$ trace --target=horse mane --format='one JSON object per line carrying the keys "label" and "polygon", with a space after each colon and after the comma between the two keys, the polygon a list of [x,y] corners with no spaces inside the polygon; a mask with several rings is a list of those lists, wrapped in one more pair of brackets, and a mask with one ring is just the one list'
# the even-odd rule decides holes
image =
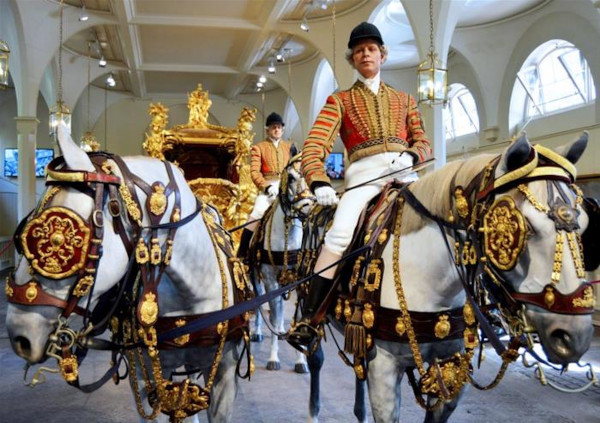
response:
{"label": "horse mane", "polygon": [[[411,184],[409,188],[418,200],[434,215],[447,221],[451,207],[450,196],[450,184],[456,174],[454,185],[460,185],[464,187],[469,184],[474,177],[490,162],[494,155],[488,154],[476,156],[472,158],[454,161],[447,164],[441,168],[427,174]],[[411,206],[405,206],[403,211],[402,230],[402,234],[407,234],[419,230],[428,224],[429,220],[418,213]]]}

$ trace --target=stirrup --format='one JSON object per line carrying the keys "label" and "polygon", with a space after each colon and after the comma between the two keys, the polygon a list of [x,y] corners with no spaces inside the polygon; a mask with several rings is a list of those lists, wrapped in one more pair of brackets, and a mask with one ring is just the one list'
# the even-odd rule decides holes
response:
{"label": "stirrup", "polygon": [[285,336],[286,341],[293,347],[305,355],[309,355],[315,352],[321,337],[322,332],[319,327],[314,327],[304,320],[297,323],[293,329],[290,329]]}

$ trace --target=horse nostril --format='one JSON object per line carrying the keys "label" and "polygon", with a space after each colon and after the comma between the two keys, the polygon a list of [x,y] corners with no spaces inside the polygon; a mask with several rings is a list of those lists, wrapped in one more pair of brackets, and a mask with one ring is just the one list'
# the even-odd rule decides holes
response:
{"label": "horse nostril", "polygon": [[568,332],[561,329],[557,329],[552,332],[551,336],[555,343],[556,349],[555,347],[556,352],[563,356],[567,356],[567,355],[571,354],[572,346],[572,341],[571,337]]}
{"label": "horse nostril", "polygon": [[14,343],[15,351],[19,356],[23,358],[27,358],[31,356],[31,344],[29,340],[25,337],[21,336],[19,336],[14,339]]}

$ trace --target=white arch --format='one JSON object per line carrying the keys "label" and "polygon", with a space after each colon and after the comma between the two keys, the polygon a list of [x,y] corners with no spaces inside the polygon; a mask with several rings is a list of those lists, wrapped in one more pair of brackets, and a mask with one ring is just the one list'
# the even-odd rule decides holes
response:
{"label": "white arch", "polygon": [[[600,52],[597,47],[596,40],[600,39],[600,30],[587,19],[575,14],[562,12],[548,14],[529,26],[528,30],[523,34],[515,45],[512,56],[506,67],[503,78],[499,97],[498,122],[500,128],[509,128],[509,107],[516,75],[530,54],[539,46],[547,41],[554,39],[562,39],[571,43],[582,52],[589,65],[594,81],[600,81]],[[600,118],[600,96],[596,97],[596,119]]]}
{"label": "white arch", "polygon": [[335,80],[332,68],[326,59],[322,59],[317,67],[314,78],[311,95],[311,107],[309,115],[309,122],[311,127],[329,95],[338,88],[337,82]]}

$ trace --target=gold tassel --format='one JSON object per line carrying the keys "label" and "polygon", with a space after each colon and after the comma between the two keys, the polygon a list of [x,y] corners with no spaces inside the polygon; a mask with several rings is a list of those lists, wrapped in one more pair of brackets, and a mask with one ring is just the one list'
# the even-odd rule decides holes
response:
{"label": "gold tassel", "polygon": [[345,343],[344,350],[349,353],[354,355],[355,358],[362,358],[366,357],[366,333],[365,328],[362,323],[362,311],[361,307],[357,305],[352,316],[352,318],[347,324],[345,328]]}

